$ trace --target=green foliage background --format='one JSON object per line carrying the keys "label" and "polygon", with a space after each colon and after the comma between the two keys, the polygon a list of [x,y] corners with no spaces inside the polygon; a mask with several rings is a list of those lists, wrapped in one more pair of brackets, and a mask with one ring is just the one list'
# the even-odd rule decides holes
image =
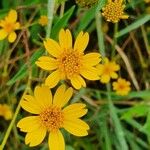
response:
{"label": "green foliage background", "polygon": [[[118,22],[118,28],[117,32],[114,32],[114,24],[106,22],[103,17],[97,18],[97,16],[102,8],[106,4],[106,0],[100,0],[97,5],[90,8],[82,8],[76,5],[75,1],[71,0],[65,1],[59,0],[56,3],[51,32],[50,37],[57,40],[59,31],[62,28],[69,28],[75,37],[82,30],[90,33],[90,42],[87,49],[89,51],[96,49],[100,51],[104,56],[104,51],[102,51],[105,47],[105,55],[110,58],[116,60],[121,67],[119,74],[130,81],[132,85],[132,90],[127,97],[118,96],[115,92],[111,91],[111,83],[106,86],[98,81],[94,82],[87,82],[87,88],[82,89],[76,93],[71,102],[81,101],[87,104],[89,110],[87,116],[83,119],[87,121],[91,128],[87,137],[79,138],[64,132],[66,144],[66,150],[150,150],[150,63],[150,14],[147,10],[150,8],[150,4],[146,3],[142,0],[131,0],[125,1],[126,5],[126,13],[130,16],[128,20]],[[7,14],[10,9],[17,9],[20,19],[24,28],[20,31],[18,31],[18,37],[21,36],[15,44],[9,44],[7,40],[0,41],[0,103],[9,103],[14,113],[19,102],[21,95],[28,85],[28,89],[31,93],[36,84],[40,84],[45,80],[41,77],[46,75],[35,64],[35,62],[41,55],[45,53],[43,45],[43,39],[45,39],[47,31],[47,27],[42,27],[38,24],[38,20],[41,15],[47,15],[47,0],[0,0],[0,20]],[[24,144],[24,134],[16,128],[16,122],[28,113],[21,110],[11,131],[4,149],[9,150],[33,150],[37,149],[44,150],[48,150],[47,139],[40,145],[34,148],[31,148]],[[0,121],[0,143],[2,142],[10,121],[5,121],[1,116]],[[26,52],[24,41],[25,40],[21,34],[26,34],[30,52]],[[113,49],[113,41],[117,39],[115,55],[111,56],[111,52]],[[103,30],[105,26],[109,29],[107,32]],[[104,32],[100,33],[99,34],[99,30]],[[29,70],[29,64],[31,65]]]}

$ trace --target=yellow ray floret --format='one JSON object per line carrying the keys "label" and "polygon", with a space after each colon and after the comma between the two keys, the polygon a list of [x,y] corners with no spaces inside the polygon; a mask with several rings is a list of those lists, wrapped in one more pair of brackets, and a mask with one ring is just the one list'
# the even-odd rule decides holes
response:
{"label": "yellow ray floret", "polygon": [[0,104],[0,116],[4,117],[6,121],[7,120],[10,120],[11,119],[13,114],[11,109],[9,105],[5,104]]}
{"label": "yellow ray floret", "polygon": [[124,79],[120,78],[117,78],[119,79],[115,82],[113,82],[113,90],[115,90],[117,94],[123,96],[128,94],[131,89],[130,86],[130,82]]}
{"label": "yellow ray floret", "polygon": [[45,48],[51,56],[44,56],[40,57],[36,63],[39,67],[48,71],[51,71],[50,75],[46,78],[45,84],[51,88],[55,87],[61,79],[62,80],[69,80],[73,86],[74,88],[79,89],[86,86],[85,79],[84,81],[83,77],[89,80],[97,80],[99,79],[98,72],[95,66],[101,61],[100,54],[95,52],[86,54],[84,54],[84,51],[88,44],[89,40],[89,35],[88,33],[84,33],[81,31],[78,35],[73,46],[72,37],[72,36],[69,30],[67,29],[68,30],[61,29],[59,33],[59,43],[58,43],[52,39],[47,39],[44,43]]}
{"label": "yellow ray floret", "polygon": [[102,15],[106,18],[107,21],[115,23],[119,21],[121,19],[126,19],[128,18],[128,14],[127,16],[124,12],[125,5],[121,3],[124,1],[122,0],[113,0],[115,1],[111,0],[108,0],[108,2],[104,8],[102,9],[103,11]]}
{"label": "yellow ray floret", "polygon": [[17,36],[15,32],[15,30],[21,29],[20,28],[20,23],[15,21],[17,21],[17,12],[14,10],[10,10],[7,16],[2,20],[0,20],[0,40],[2,40],[6,38],[7,37],[8,37],[8,41],[11,43],[15,41]]}
{"label": "yellow ray floret", "polygon": [[48,23],[48,17],[43,15],[39,17],[41,18],[38,20],[38,23],[42,26],[46,26]]}
{"label": "yellow ray floret", "polygon": [[29,95],[25,95],[23,100],[21,101],[21,105],[23,109],[33,114],[32,116],[29,116],[22,119],[18,122],[17,127],[19,127],[22,132],[26,132],[25,143],[30,145],[28,146],[34,146],[38,145],[43,141],[45,137],[47,132],[49,133],[48,143],[49,145],[49,149],[52,150],[65,150],[65,144],[63,136],[60,129],[63,128],[72,134],[76,136],[84,136],[88,135],[89,126],[85,122],[80,119],[83,116],[87,113],[86,105],[82,103],[77,103],[69,105],[65,107],[64,107],[68,102],[72,96],[73,92],[73,88],[68,88],[66,89],[65,85],[61,85],[56,91],[53,97],[51,92],[47,86],[37,86],[34,91],[34,96]]}
{"label": "yellow ray floret", "polygon": [[112,79],[114,79],[118,78],[118,76],[116,72],[117,71],[120,69],[120,66],[113,61],[109,61],[109,59],[108,58],[104,58],[104,64],[99,64],[97,67],[99,72],[100,78],[100,82],[103,83],[108,83],[112,77]]}

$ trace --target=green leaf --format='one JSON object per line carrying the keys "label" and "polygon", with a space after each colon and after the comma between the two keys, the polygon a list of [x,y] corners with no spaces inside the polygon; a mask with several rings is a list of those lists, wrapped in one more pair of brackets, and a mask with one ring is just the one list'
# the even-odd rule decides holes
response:
{"label": "green leaf", "polygon": [[57,21],[54,25],[52,29],[51,38],[56,39],[56,35],[58,35],[58,33],[62,27],[63,29],[67,24],[71,16],[72,15],[75,8],[75,6],[72,6],[64,15],[64,16]]}
{"label": "green leaf", "polygon": [[[27,76],[28,73],[27,68],[28,70],[28,65],[26,64],[24,64],[19,70],[7,83],[7,85],[11,85],[15,83],[17,81],[21,79],[22,79]],[[35,66],[35,61],[43,54],[43,50],[40,49],[38,50],[31,56],[30,61],[32,68],[34,64]]]}
{"label": "green leaf", "polygon": [[92,20],[95,16],[96,7],[93,7],[91,8],[87,11],[85,12],[80,21],[77,29],[76,33],[80,32],[80,31],[85,29],[91,22]]}
{"label": "green leaf", "polygon": [[148,14],[149,15],[142,16],[141,15],[139,19],[138,19],[133,23],[129,25],[128,26],[117,33],[116,33],[115,37],[116,35],[117,38],[122,36],[130,32],[131,32],[131,31],[136,29],[150,20],[150,15]]}
{"label": "green leaf", "polygon": [[150,110],[149,113],[148,113],[146,122],[141,130],[148,134],[149,136],[150,134]]}
{"label": "green leaf", "polygon": [[65,149],[66,150],[75,150],[72,146],[68,145],[67,145]]}
{"label": "green leaf", "polygon": [[143,91],[134,91],[130,92],[128,96],[126,96],[130,99],[135,98],[148,99],[150,98],[150,91],[149,90],[145,90]]}
{"label": "green leaf", "polygon": [[137,105],[133,107],[131,107],[128,111],[123,114],[121,118],[126,120],[129,119],[133,118],[134,117],[141,117],[147,115],[149,108],[149,106],[144,104],[141,104]]}

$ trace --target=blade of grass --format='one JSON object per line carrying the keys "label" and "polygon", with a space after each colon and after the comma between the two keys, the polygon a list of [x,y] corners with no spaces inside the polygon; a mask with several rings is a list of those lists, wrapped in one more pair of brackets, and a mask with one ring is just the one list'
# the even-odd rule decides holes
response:
{"label": "blade of grass", "polygon": [[140,16],[140,18],[136,20],[136,21],[129,25],[127,27],[116,33],[116,38],[120,37],[126,34],[135,29],[136,29],[144,24],[150,20],[150,15],[146,15],[144,16]]}
{"label": "blade of grass", "polygon": [[117,136],[117,138],[120,144],[120,149],[123,150],[128,150],[128,146],[126,142],[125,135],[123,131],[121,123],[117,115],[117,113],[116,109],[113,104],[112,102],[111,95],[108,93],[111,91],[110,86],[110,84],[107,84],[108,96],[108,101],[109,105],[108,103],[110,110],[110,114],[114,124],[115,132]]}

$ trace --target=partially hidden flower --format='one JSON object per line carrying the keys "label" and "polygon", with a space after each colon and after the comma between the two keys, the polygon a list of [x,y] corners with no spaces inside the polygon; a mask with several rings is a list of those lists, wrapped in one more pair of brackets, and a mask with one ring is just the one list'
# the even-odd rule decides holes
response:
{"label": "partially hidden flower", "polygon": [[74,88],[79,89],[82,87],[86,87],[86,85],[85,81],[83,77],[89,80],[97,80],[99,79],[98,70],[96,69],[96,65],[101,61],[100,54],[95,52],[84,54],[84,51],[88,44],[89,40],[89,35],[88,33],[84,33],[81,31],[78,35],[75,42],[74,46],[72,46],[72,36],[69,30],[67,29],[68,30],[61,29],[59,33],[59,43],[58,43],[52,39],[47,38],[45,42],[44,40],[44,45],[50,56],[44,56],[40,57],[36,63],[41,68],[52,72],[50,74],[47,78],[46,77],[45,84],[51,88],[55,87],[61,79],[62,80],[66,80],[70,81]]}
{"label": "partially hidden flower", "polygon": [[108,0],[108,2],[105,7],[102,8],[103,13],[102,14],[105,18],[107,21],[111,22],[116,23],[121,19],[127,19],[129,16],[124,13],[125,4],[121,4],[123,3],[123,0]]}
{"label": "partially hidden flower", "polygon": [[7,37],[8,37],[8,41],[11,43],[12,43],[16,40],[17,34],[16,36],[15,30],[21,29],[20,28],[20,24],[21,23],[17,22],[17,14],[16,10],[10,10],[8,14],[4,19],[0,20],[0,29],[1,27],[0,32],[0,40],[2,40],[6,38]]}
{"label": "partially hidden flower", "polygon": [[42,26],[46,26],[48,23],[48,17],[43,15],[39,17],[41,18],[38,20],[38,23]]}
{"label": "partially hidden flower", "polygon": [[12,115],[13,115],[12,111],[9,105],[5,104],[0,104],[0,116],[4,117],[5,120],[9,120],[12,119]]}
{"label": "partially hidden flower", "polygon": [[150,0],[144,0],[146,4],[147,3],[150,3]]}
{"label": "partially hidden flower", "polygon": [[87,113],[86,105],[82,103],[77,103],[71,104],[68,106],[64,107],[68,102],[72,96],[73,92],[73,88],[68,88],[66,89],[65,85],[61,85],[56,91],[53,97],[51,92],[47,86],[36,86],[35,90],[34,91],[34,96],[29,95],[25,95],[23,100],[21,102],[21,107],[30,113],[34,114],[31,116],[26,117],[22,119],[18,122],[17,127],[19,127],[22,132],[26,132],[27,133],[25,137],[25,143],[32,147],[33,146],[39,145],[45,138],[47,131],[49,135],[48,139],[49,149],[52,150],[65,150],[65,144],[63,136],[61,132],[62,127],[70,133],[76,136],[84,136],[88,135],[89,126],[85,122],[80,119],[83,116]]}
{"label": "partially hidden flower", "polygon": [[120,66],[113,61],[109,61],[109,60],[108,58],[104,58],[104,62],[103,64],[99,64],[97,67],[97,68],[99,72],[100,78],[100,82],[103,83],[108,83],[112,77],[113,80],[114,79],[118,78],[118,74],[115,72],[118,71],[120,68]]}
{"label": "partially hidden flower", "polygon": [[89,8],[93,6],[98,3],[98,0],[75,0],[77,4],[81,7]]}
{"label": "partially hidden flower", "polygon": [[115,90],[117,94],[123,96],[128,95],[128,93],[129,93],[131,89],[130,84],[131,86],[130,82],[125,79],[121,78],[118,78],[118,80],[114,82],[113,83],[113,90]]}

